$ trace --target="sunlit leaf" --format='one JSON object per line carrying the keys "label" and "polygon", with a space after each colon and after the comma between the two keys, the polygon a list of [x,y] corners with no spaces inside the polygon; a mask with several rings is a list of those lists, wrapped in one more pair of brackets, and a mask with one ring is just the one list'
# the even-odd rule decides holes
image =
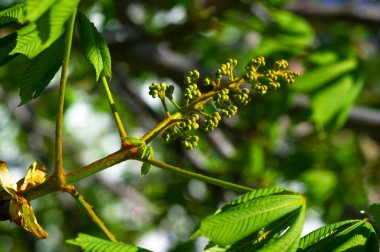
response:
{"label": "sunlit leaf", "polygon": [[56,1],[57,0],[25,0],[24,5],[25,16],[25,20],[29,22],[33,22],[35,21],[45,13]]}
{"label": "sunlit leaf", "polygon": [[19,4],[18,4],[11,6],[11,7],[4,10],[0,11],[0,27],[7,24],[15,22],[22,23],[20,24],[24,23],[23,7],[23,3]]}
{"label": "sunlit leaf", "polygon": [[50,11],[49,20],[49,26],[50,30],[49,37],[48,41],[51,43],[55,41],[56,39],[60,37],[65,27],[66,26],[64,26],[66,22],[74,12],[77,7],[79,0],[58,0],[52,7]]}
{"label": "sunlit leaf", "polygon": [[265,252],[280,251],[288,251],[286,252],[296,251],[298,247],[298,245],[303,227],[304,222],[305,220],[306,206],[304,205],[301,210],[296,220],[295,221],[287,231],[277,239],[266,246],[259,251]]}
{"label": "sunlit leaf", "polygon": [[222,206],[219,211],[224,211],[232,207],[236,207],[236,206],[241,204],[246,203],[252,200],[272,195],[293,194],[298,194],[287,189],[279,188],[261,188],[263,189],[252,190],[252,192],[247,193],[234,200],[231,201]]}
{"label": "sunlit leaf", "polygon": [[21,101],[20,105],[24,104],[34,98],[37,98],[50,82],[62,64],[64,43],[64,38],[60,38],[62,39],[57,40],[53,45],[34,58],[30,65],[23,75],[19,83],[20,91],[19,96],[20,94]]}
{"label": "sunlit leaf", "polygon": [[208,238],[217,245],[225,246],[236,242],[244,238],[277,220],[291,213],[300,209],[305,204],[305,200],[302,195],[292,194],[287,195],[273,195],[262,197],[256,199],[244,201],[238,205],[218,212],[213,216],[202,220],[199,228],[193,235],[193,237],[200,236],[204,236]]}
{"label": "sunlit leaf", "polygon": [[20,53],[25,55],[29,58],[33,58],[40,53],[43,49],[43,43],[39,34],[39,32],[37,29],[37,24],[33,23],[32,23],[17,30],[17,43],[15,48],[9,53],[10,55]]}
{"label": "sunlit leaf", "polygon": [[37,161],[35,161],[29,167],[25,177],[22,182],[21,186],[19,188],[20,191],[26,190],[37,185],[42,183],[46,181],[47,177],[47,172],[46,168],[41,162]]}
{"label": "sunlit leaf", "polygon": [[[329,251],[333,252],[342,251],[379,251],[378,242],[375,245],[373,241],[375,234],[375,232],[371,224],[366,221],[368,220],[350,220],[332,224],[318,229],[307,235],[300,240],[298,251]],[[368,246],[376,250],[367,250],[367,246]]]}
{"label": "sunlit leaf", "polygon": [[78,246],[82,248],[84,252],[94,252],[92,251],[103,252],[113,251],[122,252],[149,252],[149,250],[148,250],[131,245],[126,243],[118,242],[114,242],[105,240],[85,234],[79,233],[77,237],[76,238],[71,240],[67,240],[67,243]]}
{"label": "sunlit leaf", "polygon": [[93,23],[82,13],[78,13],[79,23],[79,32],[81,44],[87,58],[95,70],[96,76],[97,81],[102,74],[102,76],[111,77],[111,59],[108,47],[105,41],[97,30]]}

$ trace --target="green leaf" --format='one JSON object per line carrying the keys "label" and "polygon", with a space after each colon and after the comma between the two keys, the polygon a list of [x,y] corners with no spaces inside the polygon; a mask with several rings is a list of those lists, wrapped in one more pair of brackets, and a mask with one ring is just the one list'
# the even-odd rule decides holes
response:
{"label": "green leaf", "polygon": [[33,22],[35,21],[45,13],[56,1],[57,0],[25,0],[24,4],[25,6],[24,10],[25,14],[25,21],[29,22]]}
{"label": "green leaf", "polygon": [[299,209],[306,204],[303,195],[289,194],[291,195],[272,195],[242,202],[236,207],[228,208],[217,213],[213,216],[202,220],[200,227],[193,235],[193,237],[202,235],[208,238],[217,245],[225,246],[236,242],[244,238],[266,226]]}
{"label": "green leaf", "polygon": [[232,207],[235,207],[244,203],[246,203],[252,200],[272,195],[283,195],[285,194],[296,195],[298,194],[287,189],[279,188],[263,188],[261,189],[257,189],[243,195],[235,200],[233,200],[227,203],[220,208],[217,212],[222,211],[224,211]]}
{"label": "green leaf", "polygon": [[149,250],[148,250],[131,245],[126,243],[118,242],[113,242],[105,240],[85,234],[79,233],[77,237],[74,239],[65,241],[67,242],[67,243],[78,246],[82,248],[84,252],[90,252],[94,251],[99,252],[113,252],[111,251],[118,252],[149,252]]}
{"label": "green leaf", "polygon": [[31,59],[35,57],[57,40],[63,33],[65,29],[65,23],[75,10],[78,4],[78,0],[60,0],[53,5],[48,12],[46,12],[38,19],[36,23],[32,23],[22,28],[17,31],[17,45],[9,55],[20,53],[25,55]]}
{"label": "green leaf", "polygon": [[23,4],[24,3],[20,3],[12,6],[11,7],[4,10],[0,11],[0,27],[15,22],[22,24],[24,23]]}
{"label": "green leaf", "polygon": [[53,45],[34,58],[22,77],[18,84],[20,89],[19,95],[21,99],[20,105],[24,104],[32,99],[37,98],[50,82],[62,64],[63,57],[64,41],[63,37],[56,41]]}
{"label": "green leaf", "polygon": [[64,25],[66,22],[74,12],[77,7],[79,0],[58,0],[58,2],[53,5],[50,12],[49,17],[49,25],[50,29],[48,42],[51,43],[61,36],[65,28]]}
{"label": "green leaf", "polygon": [[295,221],[287,231],[275,241],[271,243],[270,243],[262,249],[260,251],[264,252],[281,251],[287,252],[296,251],[298,247],[298,245],[303,227],[304,222],[305,220],[306,206],[304,205],[301,210],[296,220]]}
{"label": "green leaf", "polygon": [[324,129],[327,125],[333,123],[335,131],[336,130],[343,126],[348,116],[351,106],[354,102],[359,94],[363,86],[364,82],[362,78],[355,80],[353,75],[344,75],[333,84],[325,88],[313,96],[311,100],[312,118],[316,123],[317,128],[320,130]]}
{"label": "green leaf", "polygon": [[78,13],[79,23],[79,32],[81,44],[84,50],[86,56],[95,70],[96,76],[96,80],[98,80],[100,76],[111,77],[111,59],[108,47],[105,41],[97,30],[93,23],[82,13]]}
{"label": "green leaf", "polygon": [[293,89],[301,92],[308,93],[314,91],[319,88],[338,78],[344,74],[349,72],[353,70],[357,67],[357,61],[354,57],[346,60],[333,64],[321,67],[314,70],[309,71],[297,78],[297,84],[292,86]]}
{"label": "green leaf", "polygon": [[[277,221],[272,223],[249,236],[231,245],[226,246],[222,246],[216,245],[212,242],[206,247],[205,251],[209,252],[213,252],[230,251],[228,252],[237,251],[241,252],[262,251],[259,249],[265,249],[266,244],[270,244],[278,242],[282,243],[284,241],[282,237],[286,232],[290,231],[289,227],[296,225],[295,221],[299,216],[301,214],[305,215],[299,211],[295,211],[283,217]],[[291,244],[298,244],[298,242],[290,239],[289,242]],[[302,230],[303,220],[299,227],[299,231]],[[272,251],[277,251],[276,249]],[[299,234],[298,237],[299,240]]]}
{"label": "green leaf", "polygon": [[8,54],[11,55],[19,53],[26,55],[29,59],[33,58],[40,53],[43,49],[43,43],[40,36],[39,37],[39,32],[37,29],[37,24],[33,23],[19,29],[17,32],[17,42],[16,47]]}
{"label": "green leaf", "polygon": [[[329,251],[333,252],[344,251],[379,251],[378,242],[374,243],[375,232],[371,224],[364,220],[351,220],[332,224],[318,229],[302,238],[299,244],[299,249],[296,251]],[[367,250],[367,248],[371,248],[371,250]]]}
{"label": "green leaf", "polygon": [[345,221],[339,222],[322,227],[312,232],[305,236],[300,240],[299,247],[301,249],[303,249],[313,245],[321,240],[333,235],[338,232],[345,229],[347,227],[358,222],[358,220],[349,220]]}

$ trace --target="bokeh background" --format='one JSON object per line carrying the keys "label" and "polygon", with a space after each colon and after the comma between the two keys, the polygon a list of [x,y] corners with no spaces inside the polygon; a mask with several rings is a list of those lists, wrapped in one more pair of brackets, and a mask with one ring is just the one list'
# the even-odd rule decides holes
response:
{"label": "bokeh background", "polygon": [[[102,32],[109,46],[113,63],[112,89],[124,123],[131,135],[141,136],[164,117],[160,104],[148,97],[148,86],[154,81],[177,85],[177,97],[181,97],[183,74],[196,68],[204,75],[211,73],[228,58],[236,58],[239,62],[237,72],[241,72],[249,59],[262,55],[269,61],[284,58],[290,62],[290,69],[304,73],[295,84],[263,96],[253,95],[253,102],[234,117],[223,121],[219,128],[208,134],[202,134],[197,150],[186,151],[177,143],[167,144],[161,139],[154,140],[155,158],[193,171],[255,188],[276,186],[289,188],[304,193],[309,201],[305,234],[322,225],[350,218],[361,218],[361,210],[380,199],[380,47],[380,2],[367,0],[327,1],[289,1],[285,0],[251,1],[185,0],[171,1],[81,0],[80,7]],[[212,214],[220,204],[235,197],[234,193],[199,181],[186,179],[155,168],[145,178],[140,176],[139,163],[127,161],[80,182],[76,185],[119,240],[132,243],[158,252],[171,251],[201,251],[206,242],[202,239],[190,240],[190,236],[200,219]],[[50,170],[53,165],[53,146],[57,93],[57,77],[38,99],[21,106],[17,86],[27,58],[19,55],[7,65],[0,67],[0,159],[6,161],[17,179],[23,177],[30,163],[37,159],[43,161]],[[95,82],[93,71],[82,54],[77,37],[74,42],[65,107],[64,144],[64,164],[68,172],[98,159],[118,149],[119,140],[102,87]],[[32,201],[39,222],[49,233],[49,239],[38,240],[12,223],[0,222],[0,251],[78,251],[77,247],[64,243],[80,232],[102,237],[101,233],[76,203],[68,195],[57,193]],[[21,1],[1,0],[0,9]],[[0,38],[10,33],[14,27],[0,28]]]}

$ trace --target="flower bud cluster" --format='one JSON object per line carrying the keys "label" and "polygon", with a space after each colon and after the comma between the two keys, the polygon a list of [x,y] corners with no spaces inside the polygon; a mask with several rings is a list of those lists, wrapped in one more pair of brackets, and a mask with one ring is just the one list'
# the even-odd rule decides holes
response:
{"label": "flower bud cluster", "polygon": [[202,128],[206,131],[212,130],[218,127],[219,123],[221,119],[221,116],[218,111],[214,111],[213,113],[207,114],[209,115],[204,118],[204,124]]}
{"label": "flower bud cluster", "polygon": [[186,117],[183,122],[179,122],[178,125],[178,127],[185,131],[190,130],[195,130],[199,128],[199,124],[197,122],[199,119],[199,115],[194,113]]}
{"label": "flower bud cluster", "polygon": [[199,89],[198,90],[198,85],[194,83],[195,84],[191,84],[185,89],[184,93],[184,97],[185,103],[186,105],[193,101],[197,98],[201,96],[201,93]]}
{"label": "flower bud cluster", "polygon": [[198,136],[188,135],[187,135],[184,140],[181,141],[182,145],[185,149],[190,150],[196,147],[198,143],[199,139],[199,137]]}
{"label": "flower bud cluster", "polygon": [[174,90],[174,86],[173,85],[167,86],[165,82],[162,82],[159,84],[155,82],[153,82],[149,87],[149,96],[150,94],[153,98],[157,98],[157,97],[163,100],[166,96],[167,97],[170,99],[174,98],[173,97]]}
{"label": "flower bud cluster", "polygon": [[237,88],[233,90],[233,94],[232,98],[233,102],[239,106],[244,106],[248,104],[251,100],[250,94],[250,90],[247,88]]}
{"label": "flower bud cluster", "polygon": [[246,66],[246,73],[244,77],[245,80],[252,85],[253,90],[257,92],[262,95],[266,93],[269,87],[275,90],[281,87],[280,81],[290,84],[294,82],[295,77],[299,76],[299,73],[297,72],[286,70],[288,66],[288,62],[284,60],[279,60],[275,62],[272,68],[267,67],[260,72],[261,68],[265,67],[265,59],[262,57],[257,57],[256,59],[252,59]]}
{"label": "flower bud cluster", "polygon": [[188,85],[192,84],[196,84],[199,77],[200,77],[200,73],[196,70],[192,70],[194,71],[191,71],[186,74],[185,73],[184,79],[184,83]]}
{"label": "flower bud cluster", "polygon": [[[175,103],[172,96],[174,90],[174,86],[167,87],[165,83],[158,84],[154,82],[149,88],[149,94],[154,97],[158,97],[161,99],[169,98],[182,115],[180,119],[164,132],[164,137],[166,141],[172,141],[175,139],[180,139],[184,148],[191,149],[197,146],[199,137],[188,131],[196,130],[200,127],[206,131],[214,129],[218,126],[222,117],[230,118],[237,113],[238,107],[247,105],[251,100],[251,91],[264,95],[270,88],[276,90],[284,83],[290,84],[294,82],[295,77],[299,76],[298,72],[287,70],[288,62],[284,60],[278,60],[271,66],[267,66],[264,57],[258,57],[249,61],[245,68],[245,73],[241,76],[234,76],[234,68],[237,64],[237,60],[230,59],[220,65],[216,73],[202,80],[202,85],[208,86],[206,93],[201,93],[198,82],[200,75],[197,70],[190,71],[184,77],[184,83],[186,87],[184,90],[184,104],[182,107]],[[205,111],[202,105],[211,100],[215,106],[213,111]],[[241,87],[245,83],[250,84],[251,88]],[[170,115],[165,105],[164,106],[168,115]]]}

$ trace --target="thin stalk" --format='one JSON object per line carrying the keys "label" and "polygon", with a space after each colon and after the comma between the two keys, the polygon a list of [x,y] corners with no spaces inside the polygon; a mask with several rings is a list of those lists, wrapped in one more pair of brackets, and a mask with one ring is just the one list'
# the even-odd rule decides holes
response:
{"label": "thin stalk", "polygon": [[87,202],[85,200],[82,194],[81,194],[72,186],[70,186],[67,191],[79,203],[89,216],[94,223],[99,227],[108,238],[110,240],[114,242],[117,242],[116,238],[105,225],[103,221],[99,218],[92,208],[92,206]]}
{"label": "thin stalk", "polygon": [[173,122],[182,116],[181,113],[178,112],[168,117],[159,123],[151,130],[146,133],[141,139],[148,143],[151,141],[161,133],[167,129],[171,126]]}
{"label": "thin stalk", "polygon": [[127,138],[127,134],[124,128],[118,112],[110,90],[109,87],[107,80],[105,76],[102,77],[102,82],[105,90],[106,92],[107,98],[117,126],[121,140],[124,141],[123,139]]}
{"label": "thin stalk", "polygon": [[228,189],[235,191],[242,192],[249,192],[253,190],[252,188],[247,187],[221,180],[210,177],[197,173],[181,169],[181,168],[156,160],[151,158],[143,161],[162,169],[173,172],[179,175],[189,178],[197,179],[208,183],[223,187],[223,188]]}
{"label": "thin stalk", "polygon": [[63,127],[63,116],[64,102],[65,92],[67,81],[67,77],[70,55],[75,22],[76,14],[76,8],[70,19],[68,24],[68,28],[66,32],[65,44],[63,64],[62,69],[60,82],[59,93],[58,109],[57,114],[55,134],[55,164],[52,178],[55,179],[57,184],[61,188],[65,185],[65,181],[63,163],[62,131]]}

